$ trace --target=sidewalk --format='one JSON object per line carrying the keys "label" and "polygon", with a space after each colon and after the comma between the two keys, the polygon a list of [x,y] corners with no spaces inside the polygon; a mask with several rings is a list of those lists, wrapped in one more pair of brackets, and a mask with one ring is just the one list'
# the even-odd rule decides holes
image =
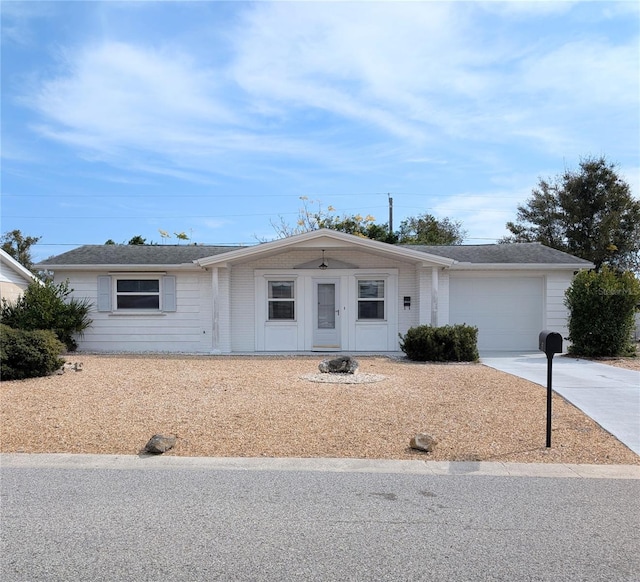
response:
{"label": "sidewalk", "polygon": [[[585,360],[565,357],[558,355],[553,358],[552,373],[552,389],[585,413],[638,455],[640,455],[640,372]],[[490,367],[528,380],[547,387],[547,358],[542,352],[530,353],[487,354],[481,357],[481,362]]]}
{"label": "sidewalk", "polygon": [[52,453],[35,454],[17,453],[0,453],[0,469],[75,469],[94,470],[98,469],[119,470],[195,470],[263,471],[345,473],[366,473],[441,476],[476,476],[541,478],[623,479],[640,480],[640,465],[602,465],[492,462],[466,462],[340,458],[308,458],[196,457],[80,454]]}

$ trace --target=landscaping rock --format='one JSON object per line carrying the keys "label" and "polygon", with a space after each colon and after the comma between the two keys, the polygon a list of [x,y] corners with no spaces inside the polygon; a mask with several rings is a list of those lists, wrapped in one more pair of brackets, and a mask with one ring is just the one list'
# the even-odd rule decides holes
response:
{"label": "landscaping rock", "polygon": [[356,360],[349,356],[341,356],[331,359],[326,359],[321,362],[318,367],[321,373],[334,373],[353,374],[357,372],[359,365]]}
{"label": "landscaping rock", "polygon": [[419,450],[427,452],[432,452],[437,444],[437,440],[431,436],[427,434],[423,433],[419,433],[414,437],[410,440],[410,447],[413,449]]}
{"label": "landscaping rock", "polygon": [[155,434],[149,441],[145,446],[144,451],[154,454],[161,454],[168,451],[175,446],[177,440],[175,436],[166,436]]}
{"label": "landscaping rock", "polygon": [[78,372],[83,371],[83,362],[77,362],[73,363],[65,362],[61,368],[54,373],[60,375],[61,375],[68,371],[73,371]]}

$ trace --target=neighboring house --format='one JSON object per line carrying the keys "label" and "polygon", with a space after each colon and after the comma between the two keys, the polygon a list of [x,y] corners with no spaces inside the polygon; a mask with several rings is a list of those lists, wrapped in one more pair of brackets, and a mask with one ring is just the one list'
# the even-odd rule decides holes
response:
{"label": "neighboring house", "polygon": [[39,279],[4,250],[0,249],[0,297],[10,302],[15,302],[32,281],[36,281],[40,283]]}
{"label": "neighboring house", "polygon": [[324,229],[249,247],[100,245],[81,247],[42,262],[38,267],[53,271],[56,283],[68,279],[74,295],[94,302],[93,324],[79,341],[80,350],[100,352],[159,352],[226,353],[333,351],[358,352],[398,352],[400,334],[419,324],[441,325],[463,323],[479,327],[479,350],[538,350],[538,332],[548,328],[566,335],[567,312],[563,296],[576,271],[593,267],[589,262],[536,243],[465,246],[398,246]]}

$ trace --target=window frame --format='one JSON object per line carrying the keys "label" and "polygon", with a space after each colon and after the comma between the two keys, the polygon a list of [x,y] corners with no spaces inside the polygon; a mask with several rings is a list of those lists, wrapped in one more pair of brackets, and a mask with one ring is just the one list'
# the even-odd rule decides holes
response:
{"label": "window frame", "polygon": [[[295,278],[286,276],[282,277],[271,277],[266,280],[266,321],[270,323],[288,323],[297,321],[297,313],[298,309],[297,300],[297,282]],[[272,306],[277,303],[291,303],[293,312],[291,317],[280,318],[278,317],[272,317]],[[272,297],[273,283],[286,283],[291,285],[291,297]]]}
{"label": "window frame", "polygon": [[[162,280],[162,276],[140,276],[114,276],[113,281],[114,311],[119,312],[136,312],[153,313],[162,311],[162,295],[163,289]],[[120,281],[157,281],[158,291],[121,291],[118,289]],[[157,298],[157,307],[123,307],[119,306],[119,297],[127,298],[128,297],[152,297]]]}
{"label": "window frame", "polygon": [[[386,321],[387,319],[387,293],[388,285],[386,277],[370,277],[360,277],[356,279],[356,320],[359,322],[373,322],[371,323]],[[382,283],[382,297],[361,297],[361,283],[368,282]],[[365,303],[377,303],[378,305],[382,304],[382,317],[361,317],[361,305]]]}
{"label": "window frame", "polygon": [[[169,313],[177,312],[177,277],[166,273],[150,272],[111,272],[97,277],[97,294],[96,311],[116,315],[163,315]],[[158,307],[118,307],[118,296],[158,296]],[[118,281],[139,281],[141,280],[151,280],[158,281],[158,291],[140,291],[136,292],[126,291],[118,291]]]}

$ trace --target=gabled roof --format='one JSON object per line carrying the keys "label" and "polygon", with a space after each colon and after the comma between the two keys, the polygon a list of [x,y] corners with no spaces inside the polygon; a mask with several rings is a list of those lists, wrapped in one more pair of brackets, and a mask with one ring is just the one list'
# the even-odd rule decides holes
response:
{"label": "gabled roof", "polygon": [[235,261],[275,254],[292,248],[301,249],[359,249],[387,256],[401,260],[433,264],[445,267],[452,265],[455,261],[436,253],[432,254],[424,250],[419,251],[366,238],[328,229],[320,229],[300,234],[262,244],[233,251],[227,254],[204,258],[197,261],[201,265],[205,267],[214,266],[221,266]]}
{"label": "gabled roof", "polygon": [[520,243],[477,245],[430,246],[420,245],[393,245],[328,229],[321,229],[277,240],[246,247],[215,245],[86,245],[50,258],[38,264],[37,268],[52,269],[63,266],[65,270],[81,270],[107,268],[111,270],[117,269],[188,268],[222,266],[250,259],[272,255],[291,249],[359,249],[410,262],[454,268],[566,268],[579,269],[593,267],[590,262],[537,243]]}

